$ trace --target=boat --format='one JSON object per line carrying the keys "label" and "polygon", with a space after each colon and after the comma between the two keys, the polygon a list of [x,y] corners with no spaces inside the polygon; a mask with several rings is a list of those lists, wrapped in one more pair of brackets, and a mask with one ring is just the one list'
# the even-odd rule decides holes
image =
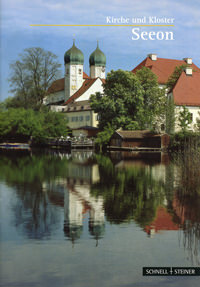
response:
{"label": "boat", "polygon": [[30,149],[30,144],[26,143],[0,143],[0,149],[12,149],[21,150],[25,150]]}

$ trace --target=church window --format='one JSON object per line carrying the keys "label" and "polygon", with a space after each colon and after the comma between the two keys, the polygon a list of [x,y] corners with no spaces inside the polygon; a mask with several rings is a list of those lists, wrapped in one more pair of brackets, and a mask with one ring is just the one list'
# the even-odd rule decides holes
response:
{"label": "church window", "polygon": [[82,72],[82,69],[79,69],[79,74],[83,73]]}

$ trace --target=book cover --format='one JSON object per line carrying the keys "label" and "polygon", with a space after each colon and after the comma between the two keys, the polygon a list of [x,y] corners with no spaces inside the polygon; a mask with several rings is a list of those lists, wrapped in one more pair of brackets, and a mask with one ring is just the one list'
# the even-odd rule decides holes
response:
{"label": "book cover", "polygon": [[[178,162],[171,164],[169,158],[162,154],[129,154],[125,151],[118,154],[102,155],[85,152],[64,153],[60,152],[37,152],[13,155],[1,151],[0,170],[0,181],[2,216],[1,229],[1,249],[2,255],[0,272],[2,276],[1,286],[7,287],[16,286],[43,286],[96,287],[100,286],[119,287],[146,286],[199,286],[200,265],[199,234],[199,196],[188,198],[179,194],[177,187]],[[200,100],[199,71],[200,63],[200,0],[187,1],[183,0],[144,1],[134,0],[87,0],[83,1],[53,0],[1,0],[1,50],[0,54],[1,68],[1,85],[0,89],[1,113],[4,108],[4,103],[18,94],[12,81],[22,86],[28,75],[23,73],[27,69],[27,65],[21,65],[25,56],[34,57],[27,49],[41,49],[52,53],[57,56],[59,72],[52,75],[51,85],[45,87],[50,97],[42,97],[42,104],[51,105],[54,111],[68,113],[68,119],[75,136],[94,135],[98,118],[93,114],[87,103],[90,95],[103,90],[107,74],[112,71],[123,70],[135,73],[143,67],[149,68],[157,77],[159,86],[163,88],[177,66],[184,66],[174,93],[177,106],[187,106],[195,126],[199,116]],[[119,131],[112,142],[128,141],[127,147],[131,146],[133,138],[138,142],[146,135],[127,134]],[[199,176],[198,169],[190,173],[191,163],[182,176],[182,185],[191,177],[195,183]],[[40,54],[42,50],[33,50]],[[42,64],[45,57],[41,57]]]}

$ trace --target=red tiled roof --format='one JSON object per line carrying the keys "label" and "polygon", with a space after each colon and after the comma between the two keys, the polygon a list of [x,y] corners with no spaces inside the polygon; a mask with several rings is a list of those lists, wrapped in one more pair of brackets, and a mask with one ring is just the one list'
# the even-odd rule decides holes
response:
{"label": "red tiled roof", "polygon": [[83,79],[90,79],[90,78],[84,71],[83,74]]}
{"label": "red tiled roof", "polygon": [[[84,81],[82,86],[62,105],[67,105],[72,102],[76,99],[78,98],[87,91],[98,78],[91,79],[91,78],[89,79],[85,79],[85,81]],[[100,80],[104,83],[106,81],[103,79]]]}
{"label": "red tiled roof", "polygon": [[200,106],[200,72],[194,72],[193,70],[192,76],[188,75],[183,71],[176,84],[172,92],[173,93],[174,101],[176,105],[196,106]]}
{"label": "red tiled roof", "polygon": [[[180,66],[185,64],[186,66],[186,62],[183,60],[177,60],[161,58],[156,58],[158,59],[154,61],[147,57],[147,58],[143,60],[140,64],[133,69],[132,72],[135,73],[135,72],[143,67],[147,67],[151,69],[154,74],[158,77],[158,83],[161,84],[165,84],[170,76],[174,71],[175,67]],[[200,69],[194,64],[192,64],[193,69],[200,72]]]}
{"label": "red tiled roof", "polygon": [[[55,80],[49,88],[47,92],[48,94],[57,92],[62,91],[64,91],[64,78],[60,78],[62,79]],[[83,79],[90,79],[90,78],[84,71],[83,74]]]}
{"label": "red tiled roof", "polygon": [[55,80],[49,88],[47,92],[48,94],[57,92],[65,90],[64,89],[64,78],[60,78],[62,79]]}
{"label": "red tiled roof", "polygon": [[134,131],[126,130],[118,130],[114,133],[116,133],[122,137],[120,138],[127,139],[131,139],[142,138],[156,136],[155,134],[148,130],[138,130]]}
{"label": "red tiled roof", "polygon": [[84,81],[82,86],[62,105],[66,105],[70,103],[81,96],[84,93],[89,89],[96,80],[96,78],[94,79],[87,79]]}

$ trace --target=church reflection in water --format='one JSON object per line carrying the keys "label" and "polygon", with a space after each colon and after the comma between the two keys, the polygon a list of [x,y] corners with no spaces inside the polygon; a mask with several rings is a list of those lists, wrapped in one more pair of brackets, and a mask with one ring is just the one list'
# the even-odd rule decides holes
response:
{"label": "church reflection in water", "polygon": [[[49,197],[52,203],[58,203],[64,207],[64,232],[67,238],[69,238],[73,243],[80,238],[83,232],[84,228],[87,228],[87,232],[96,240],[96,245],[98,245],[98,240],[103,237],[105,228],[105,221],[104,202],[102,196],[95,196],[91,194],[91,185],[99,181],[99,171],[97,163],[91,159],[91,154],[86,152],[82,153],[77,152],[72,155],[70,164],[66,172],[67,175],[65,179],[60,179],[46,187],[49,191]],[[87,220],[87,226],[84,224]]]}
{"label": "church reflection in water", "polygon": [[104,236],[105,232],[105,215],[108,222],[119,224],[125,221],[135,221],[146,232],[149,237],[153,237],[157,233],[168,231],[183,229],[185,221],[192,219],[189,212],[185,209],[192,210],[189,201],[185,202],[176,194],[176,180],[179,168],[171,164],[166,154],[156,153],[155,154],[113,153],[109,157],[97,155],[93,158],[92,153],[74,152],[69,159],[69,163],[66,169],[66,178],[62,177],[48,185],[48,195],[50,200],[54,205],[58,204],[64,207],[64,234],[73,242],[81,237],[85,228],[96,241]]}
{"label": "church reflection in water", "polygon": [[64,202],[64,231],[66,235],[73,241],[76,239],[80,238],[81,234],[83,230],[83,225],[84,217],[89,213],[89,226],[88,226],[90,234],[97,240],[103,236],[105,225],[105,221],[104,217],[105,217],[103,205],[103,199],[101,196],[95,197],[90,194],[90,185],[83,181],[78,180],[68,179],[67,184],[67,190],[65,191]]}
{"label": "church reflection in water", "polygon": [[83,238],[90,237],[94,239],[97,246],[100,239],[104,238],[111,225],[119,225],[125,223],[135,224],[140,227],[140,231],[146,233],[149,238],[155,238],[158,233],[164,233],[168,231],[179,231],[181,244],[190,252],[191,256],[196,256],[200,239],[200,196],[192,192],[194,187],[190,186],[187,192],[181,181],[181,166],[175,164],[169,160],[166,154],[157,153],[153,154],[137,153],[113,153],[106,155],[75,151],[70,154],[53,152],[45,154],[38,154],[19,156],[2,156],[0,160],[0,179],[7,183],[13,190],[12,203],[13,221],[18,230],[25,236],[32,239],[50,238],[59,232],[58,236],[64,236],[74,243]]}

